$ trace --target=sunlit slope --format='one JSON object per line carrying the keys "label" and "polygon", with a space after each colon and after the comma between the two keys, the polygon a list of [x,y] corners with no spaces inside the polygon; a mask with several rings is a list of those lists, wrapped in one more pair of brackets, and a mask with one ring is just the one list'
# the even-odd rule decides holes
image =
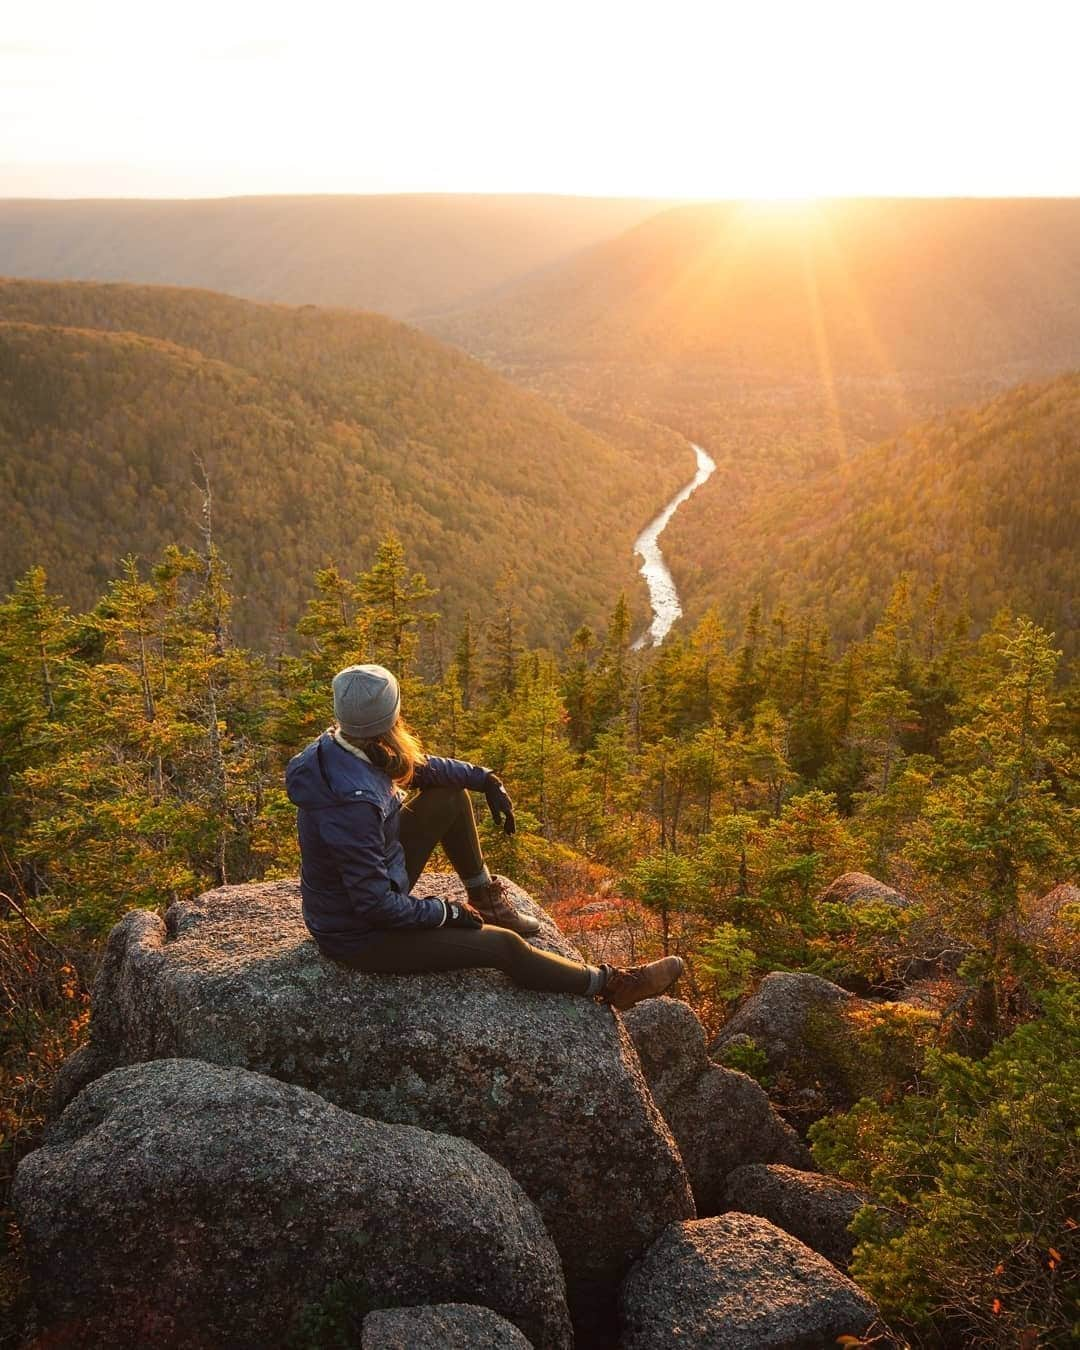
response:
{"label": "sunlit slope", "polygon": [[417,310],[455,304],[622,231],[659,208],[647,201],[539,196],[391,195],[383,196],[274,197],[179,201],[0,201],[0,274],[32,278],[146,282],[205,287],[254,299],[357,307],[403,317]]}
{"label": "sunlit slope", "polygon": [[345,570],[366,565],[379,535],[394,528],[408,545],[411,560],[442,588],[444,612],[488,612],[493,588],[508,567],[517,571],[515,593],[534,640],[559,639],[582,619],[597,620],[621,588],[632,584],[631,545],[636,532],[681,471],[587,431],[535,396],[522,392],[474,361],[394,321],[368,314],[264,306],[207,293],[163,288],[10,282],[0,284],[0,586],[37,561],[74,602],[89,603],[127,549],[151,556],[166,542],[197,543],[200,502],[197,459],[204,461],[213,486],[216,539],[235,570],[244,633],[266,639],[275,624],[294,619],[314,568],[332,558]]}
{"label": "sunlit slope", "polygon": [[942,584],[946,594],[967,604],[976,623],[987,622],[1001,605],[1009,605],[1049,625],[1069,653],[1075,654],[1080,586],[1077,523],[1077,485],[1080,481],[1080,374],[1069,374],[1044,384],[1021,386],[984,405],[956,411],[860,453],[851,462],[781,492],[759,497],[750,512],[734,509],[722,482],[706,484],[674,519],[664,540],[692,610],[718,601],[733,621],[751,595],[821,605],[841,637],[862,633],[902,570]]}
{"label": "sunlit slope", "polygon": [[880,200],[796,204],[700,205],[668,210],[483,304],[430,321],[432,331],[505,364],[559,367],[581,362],[644,367],[665,381],[703,370],[752,379],[806,379],[835,388],[842,404],[844,379],[900,380],[913,387],[978,371],[1013,380],[1080,364],[1080,200]]}

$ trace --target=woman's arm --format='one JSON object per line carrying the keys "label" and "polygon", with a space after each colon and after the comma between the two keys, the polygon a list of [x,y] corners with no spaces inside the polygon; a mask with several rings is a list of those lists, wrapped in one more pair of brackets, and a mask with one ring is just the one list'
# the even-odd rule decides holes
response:
{"label": "woman's arm", "polygon": [[515,819],[512,803],[499,777],[492,770],[457,759],[428,756],[425,762],[414,770],[411,785],[421,789],[432,787],[443,787],[455,789],[468,789],[484,793],[494,821],[509,835],[515,833]]}
{"label": "woman's arm", "polygon": [[446,908],[442,900],[432,897],[418,897],[400,893],[392,885],[386,868],[381,816],[375,804],[359,801],[342,808],[323,812],[319,822],[320,834],[338,867],[356,918],[366,927],[377,929],[408,927],[441,927],[446,919]]}
{"label": "woman's arm", "polygon": [[455,789],[466,789],[479,792],[485,791],[490,770],[459,759],[427,756],[424,762],[416,766],[410,785],[421,789],[429,787],[443,787]]}

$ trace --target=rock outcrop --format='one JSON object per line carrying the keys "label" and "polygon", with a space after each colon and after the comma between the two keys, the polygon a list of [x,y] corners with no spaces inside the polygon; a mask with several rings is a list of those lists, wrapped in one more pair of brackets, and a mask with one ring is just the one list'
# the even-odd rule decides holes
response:
{"label": "rock outcrop", "polygon": [[933,1012],[907,1003],[863,999],[821,977],[808,973],[776,972],[769,974],[723,1026],[710,1049],[721,1060],[728,1048],[750,1041],[763,1052],[774,1098],[782,1101],[786,1110],[809,1120],[831,1110],[849,1108],[859,1096],[885,1089],[902,1090],[921,1063],[939,1017]]}
{"label": "rock outcrop", "polygon": [[848,872],[837,877],[818,897],[820,902],[850,905],[876,903],[899,909],[910,909],[914,903],[899,891],[867,874],[859,872]]}
{"label": "rock outcrop", "polygon": [[[224,887],[170,909],[164,922],[147,911],[133,911],[112,931],[95,991],[90,1045],[64,1076],[63,1096],[105,1066],[176,1056],[247,1068],[310,1089],[351,1112],[467,1138],[505,1166],[535,1202],[560,1253],[579,1331],[610,1318],[623,1271],[669,1222],[694,1215],[689,1183],[670,1132],[649,1093],[625,1029],[610,1009],[592,1000],[526,991],[498,972],[481,970],[432,975],[368,975],[346,970],[320,956],[303,925],[295,882]],[[541,910],[543,944],[576,956]],[[427,876],[417,890],[450,893],[455,879]],[[521,907],[532,905],[522,891],[515,894]]]}
{"label": "rock outcrop", "polygon": [[781,1071],[792,1058],[807,1054],[806,1038],[809,1022],[816,1018],[838,1019],[862,1003],[858,997],[828,980],[805,972],[774,972],[765,976],[755,992],[746,999],[721,1029],[710,1048],[714,1054],[736,1037],[747,1036],[766,1054],[770,1070]]}
{"label": "rock outcrop", "polygon": [[621,1303],[623,1333],[620,1350],[667,1350],[676,1345],[698,1350],[797,1350],[833,1346],[840,1335],[861,1336],[877,1319],[876,1305],[828,1261],[762,1218],[739,1214],[725,1215],[672,1225],[630,1272],[624,1284]]}
{"label": "rock outcrop", "polygon": [[783,1162],[797,1168],[811,1168],[811,1156],[792,1128],[774,1111],[764,1090],[749,1075],[713,1064],[708,1058],[705,1031],[688,1004],[666,997],[644,1001],[623,1014],[651,1091],[673,1133],[689,1175],[699,1216],[714,1215],[729,1207],[723,1201],[726,1176],[734,1169],[749,1162]]}
{"label": "rock outcrop", "polygon": [[478,1302],[512,1320],[537,1347],[570,1347],[572,1338],[559,1259],[534,1205],[503,1168],[467,1141],[415,1128],[362,1119],[301,1088],[252,1073],[193,1060],[165,1059],[110,1071],[79,1094],[18,1168],[13,1201],[28,1256],[41,1327],[50,1343],[126,1347],[230,1346],[234,1350],[278,1345],[336,1312],[359,1321],[366,1309],[421,1302]]}
{"label": "rock outcrop", "polygon": [[867,1200],[855,1186],[836,1178],[779,1165],[752,1164],[736,1169],[727,1177],[723,1198],[726,1209],[765,1218],[841,1268],[846,1268],[853,1250],[853,1240],[848,1228],[856,1212]]}
{"label": "rock outcrop", "polygon": [[372,1312],[364,1319],[359,1350],[495,1350],[531,1350],[530,1343],[518,1328],[486,1307],[461,1304],[446,1304],[437,1306],[399,1308]]}
{"label": "rock outcrop", "polygon": [[1054,887],[1044,895],[1026,905],[1021,926],[1021,936],[1035,948],[1043,959],[1053,966],[1080,973],[1080,887],[1065,881]]}
{"label": "rock outcrop", "polygon": [[809,973],[774,972],[766,976],[753,994],[741,1004],[710,1045],[710,1052],[721,1060],[728,1046],[749,1040],[765,1054],[767,1071],[781,1082],[780,1094],[790,1106],[812,1115],[852,1105],[856,1095],[845,1061],[850,1039],[848,1020],[857,1010],[869,1006],[864,1000],[827,980]]}

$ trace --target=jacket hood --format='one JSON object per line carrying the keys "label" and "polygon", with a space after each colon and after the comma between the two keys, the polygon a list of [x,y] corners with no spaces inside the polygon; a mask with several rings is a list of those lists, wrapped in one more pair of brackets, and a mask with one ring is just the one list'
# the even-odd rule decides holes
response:
{"label": "jacket hood", "polygon": [[337,806],[361,798],[377,801],[381,795],[378,782],[373,780],[378,771],[341,749],[330,735],[325,733],[289,761],[285,774],[287,794],[296,806],[315,809]]}

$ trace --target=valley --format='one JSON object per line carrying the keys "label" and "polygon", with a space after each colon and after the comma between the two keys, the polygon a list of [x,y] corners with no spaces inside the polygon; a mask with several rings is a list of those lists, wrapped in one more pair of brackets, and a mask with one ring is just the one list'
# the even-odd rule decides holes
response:
{"label": "valley", "polygon": [[[189,1320],[168,1344],[358,1345],[382,1313],[434,1314],[452,1296],[480,1327],[503,1311],[539,1347],[641,1350],[712,1341],[720,1312],[751,1318],[731,1342],[1058,1350],[1074,1337],[1080,940],[1077,789],[1080,418],[1080,200],[878,199],[789,204],[419,195],[415,197],[0,203],[0,1010],[0,1348],[24,1350],[37,1333],[134,1346],[181,1310]],[[409,793],[406,809],[455,812],[402,886],[382,805]],[[394,913],[392,964],[340,963],[306,911],[315,849],[338,936],[359,957]],[[390,698],[355,733],[334,692],[355,665]],[[649,1265],[696,1234],[701,1327],[687,1342],[686,1265]],[[797,1269],[853,1299],[825,1333]],[[547,985],[513,926],[578,967]],[[462,1264],[454,1241],[465,1212],[484,1227],[482,1253]],[[172,1199],[194,1205],[179,1278]],[[338,791],[324,748],[362,776]],[[672,1336],[633,1337],[664,1306]],[[424,1166],[401,1170],[404,1126]],[[530,1242],[507,1237],[513,1212],[527,1216]],[[298,759],[322,785],[293,792]]]}
{"label": "valley", "polygon": [[386,532],[396,532],[454,611],[487,616],[492,595],[502,586],[532,641],[557,642],[583,620],[598,622],[620,589],[630,590],[643,617],[645,594],[635,586],[631,544],[641,524],[684,475],[671,452],[679,437],[612,415],[599,435],[466,357],[399,323],[373,314],[260,305],[206,292],[137,286],[0,282],[0,472],[2,476],[0,576],[4,585],[38,562],[74,604],[86,604],[129,552],[151,559],[168,542],[199,543],[204,470],[213,491],[216,541],[230,565],[239,591],[236,619],[239,635],[268,643],[299,616],[303,590],[313,569],[334,564],[350,574]]}

